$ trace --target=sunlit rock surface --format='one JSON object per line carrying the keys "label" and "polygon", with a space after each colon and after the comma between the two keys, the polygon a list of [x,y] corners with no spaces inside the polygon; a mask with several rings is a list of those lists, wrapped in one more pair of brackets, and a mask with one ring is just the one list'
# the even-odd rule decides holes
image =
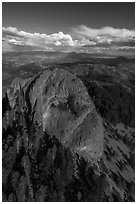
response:
{"label": "sunlit rock surface", "polygon": [[[33,112],[33,123],[37,123],[43,125],[43,131],[46,131],[49,135],[54,136],[61,142],[61,144],[72,149],[75,152],[84,156],[90,161],[94,160],[98,160],[101,156],[103,151],[103,141],[104,137],[102,120],[100,116],[96,113],[95,107],[89,96],[85,86],[84,86],[83,82],[74,75],[64,70],[55,69],[52,71],[48,69],[41,74],[33,79],[23,80],[16,79],[11,85],[14,86],[13,91],[9,90],[8,93],[10,104],[12,108],[17,105],[16,102],[16,92],[22,90],[23,93],[27,93],[28,100],[30,104],[31,112]],[[31,90],[29,88],[32,84],[33,86]]]}

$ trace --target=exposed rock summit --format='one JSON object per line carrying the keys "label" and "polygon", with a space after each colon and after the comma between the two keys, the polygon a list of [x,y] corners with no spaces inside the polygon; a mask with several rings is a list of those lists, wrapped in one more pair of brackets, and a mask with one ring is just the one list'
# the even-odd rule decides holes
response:
{"label": "exposed rock summit", "polygon": [[17,91],[22,92],[23,96],[24,109],[28,109],[30,112],[31,123],[35,124],[36,123],[43,126],[43,131],[46,131],[49,135],[54,136],[66,147],[71,148],[73,152],[76,152],[81,155],[85,157],[90,161],[97,160],[101,157],[103,150],[103,141],[104,137],[102,120],[100,116],[96,113],[95,107],[89,96],[85,86],[82,81],[73,74],[64,70],[58,69],[51,70],[47,69],[41,74],[30,79],[26,80],[15,79],[12,84],[10,89],[7,94],[9,99],[10,105],[13,108],[17,106]]}
{"label": "exposed rock summit", "polygon": [[[97,112],[94,104],[90,98],[95,94],[92,86],[87,88],[80,79],[70,72],[60,69],[47,69],[31,78],[23,80],[17,77],[13,82],[3,98],[3,105],[2,109],[3,113],[2,127],[3,133],[2,139],[3,157],[3,174],[2,179],[3,193],[2,200],[7,201],[24,202],[35,201],[39,202],[46,201],[85,201],[89,202],[110,201],[134,201],[134,148],[134,128],[127,127],[122,122],[115,125],[101,117]],[[102,87],[97,93],[104,94]],[[95,104],[101,105],[95,100]]]}

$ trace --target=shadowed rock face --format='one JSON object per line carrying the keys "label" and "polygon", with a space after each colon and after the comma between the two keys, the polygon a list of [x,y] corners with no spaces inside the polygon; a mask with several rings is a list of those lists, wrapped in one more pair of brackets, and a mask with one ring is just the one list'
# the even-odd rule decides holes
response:
{"label": "shadowed rock face", "polygon": [[97,113],[94,105],[90,98],[86,89],[82,81],[72,74],[64,70],[58,69],[50,70],[48,69],[38,76],[31,79],[26,80],[22,81],[16,79],[11,85],[15,87],[13,92],[9,91],[8,96],[10,101],[10,106],[13,107],[17,105],[14,101],[16,97],[16,91],[21,89],[23,93],[27,92],[27,99],[30,105],[31,109],[31,115],[33,111],[33,123],[37,123],[43,125],[43,131],[46,131],[49,135],[54,136],[60,141],[63,146],[70,148],[75,152],[83,156],[90,161],[97,160],[101,157],[103,150],[103,139],[104,137],[102,121],[100,117]]}

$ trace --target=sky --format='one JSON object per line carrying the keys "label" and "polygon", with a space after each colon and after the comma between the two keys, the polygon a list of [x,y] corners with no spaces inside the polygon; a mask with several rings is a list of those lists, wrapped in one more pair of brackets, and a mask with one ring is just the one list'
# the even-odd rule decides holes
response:
{"label": "sky", "polygon": [[103,53],[101,52],[128,55],[134,54],[135,38],[135,4],[132,2],[94,2],[83,3],[85,2],[46,2],[2,2],[2,17],[3,51],[41,50],[54,51],[63,51],[67,52],[72,51],[93,53],[94,52]]}

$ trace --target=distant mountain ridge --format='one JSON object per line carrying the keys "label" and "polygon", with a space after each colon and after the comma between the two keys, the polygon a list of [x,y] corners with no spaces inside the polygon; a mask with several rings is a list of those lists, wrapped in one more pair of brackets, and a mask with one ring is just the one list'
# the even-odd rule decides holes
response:
{"label": "distant mountain ridge", "polygon": [[75,57],[79,58],[77,57],[86,58],[86,57],[93,58],[121,58],[122,60],[122,57],[123,57],[123,60],[126,59],[134,59],[135,57],[136,56],[117,56],[115,55],[103,53],[94,53],[78,52],[71,52],[55,51],[18,51],[20,52],[16,51],[9,51],[11,52],[6,51],[8,52],[4,52],[1,54],[5,55],[9,54],[14,56],[15,55],[19,55],[23,54],[28,55],[37,55],[54,56],[58,55],[71,57]]}

